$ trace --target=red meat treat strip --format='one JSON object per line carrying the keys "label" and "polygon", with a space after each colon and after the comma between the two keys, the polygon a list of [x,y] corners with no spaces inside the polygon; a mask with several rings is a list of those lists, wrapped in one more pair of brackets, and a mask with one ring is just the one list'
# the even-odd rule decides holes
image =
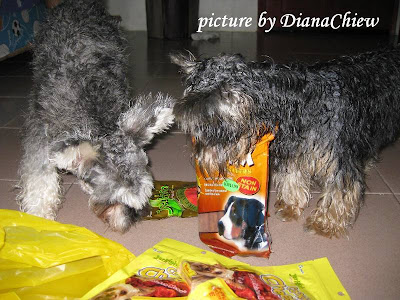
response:
{"label": "red meat treat strip", "polygon": [[228,286],[240,297],[250,300],[270,300],[281,299],[275,295],[271,292],[271,288],[264,282],[255,274],[250,272],[240,271],[235,271],[234,276],[235,285],[231,284],[231,285],[227,282]]}
{"label": "red meat treat strip", "polygon": [[140,289],[142,288],[146,290],[147,288],[152,287],[152,289],[144,296],[151,297],[164,297],[166,298],[171,297],[177,297],[186,296],[189,294],[190,290],[189,286],[185,283],[176,281],[168,280],[156,280],[144,278],[140,278],[135,276],[132,276],[126,280],[126,283],[131,285]]}

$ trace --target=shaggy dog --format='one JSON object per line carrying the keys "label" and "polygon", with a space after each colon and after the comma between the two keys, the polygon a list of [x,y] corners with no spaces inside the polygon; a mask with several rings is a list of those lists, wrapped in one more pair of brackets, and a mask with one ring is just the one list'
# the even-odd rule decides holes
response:
{"label": "shaggy dog", "polygon": [[127,80],[127,57],[125,53],[126,42],[121,36],[117,19],[109,15],[98,0],[67,0],[50,12],[48,19],[42,24],[34,44],[33,73],[33,84],[23,134],[23,156],[19,172],[21,191],[18,198],[21,208],[25,212],[50,219],[54,219],[62,202],[61,182],[57,169],[73,173],[80,181],[84,190],[90,194],[89,204],[93,211],[114,230],[124,232],[136,221],[148,213],[148,202],[153,186],[153,181],[148,168],[148,159],[143,147],[150,142],[154,135],[166,129],[173,122],[172,107],[174,102],[171,98],[158,94],[155,98],[150,95],[132,98]]}
{"label": "shaggy dog", "polygon": [[285,221],[299,218],[310,201],[310,184],[316,183],[321,187],[322,193],[318,204],[306,221],[305,229],[328,237],[345,235],[356,220],[362,204],[365,185],[366,170],[371,162],[376,160],[381,149],[396,140],[400,133],[400,50],[394,49],[343,57],[331,61],[307,65],[299,63],[288,65],[282,65],[269,62],[246,62],[241,55],[222,55],[197,61],[192,55],[175,54],[171,56],[173,62],[181,67],[184,77],[185,92],[183,98],[175,105],[174,112],[181,129],[193,136],[193,153],[200,166],[210,173],[218,171],[225,176],[228,162],[238,166],[253,149],[262,136],[271,131],[275,133],[275,139],[271,144],[270,151],[271,163],[277,188],[276,215]]}

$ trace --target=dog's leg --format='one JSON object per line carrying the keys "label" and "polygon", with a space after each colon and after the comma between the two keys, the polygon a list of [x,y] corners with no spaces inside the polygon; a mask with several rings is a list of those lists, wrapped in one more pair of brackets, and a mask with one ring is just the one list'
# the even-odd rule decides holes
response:
{"label": "dog's leg", "polygon": [[325,181],[324,188],[316,209],[313,210],[311,214],[307,219],[305,226],[305,230],[311,232],[319,234],[328,237],[334,237],[347,236],[347,231],[355,222],[359,212],[362,202],[365,187],[364,182],[364,176],[361,174],[347,172],[347,173],[338,172],[338,173]]}
{"label": "dog's leg", "polygon": [[297,220],[301,215],[303,211],[307,206],[310,198],[310,176],[305,173],[295,162],[290,162],[285,166],[281,165],[278,171],[274,176],[274,180],[277,186],[277,199],[275,205],[277,217],[283,221],[290,221],[294,219]]}
{"label": "dog's leg", "polygon": [[48,149],[36,143],[31,138],[30,143],[25,141],[25,153],[20,166],[20,179],[19,186],[21,190],[17,198],[21,210],[27,213],[49,219],[55,219],[58,211],[62,203],[62,194],[59,176],[55,165],[50,162],[48,155]]}

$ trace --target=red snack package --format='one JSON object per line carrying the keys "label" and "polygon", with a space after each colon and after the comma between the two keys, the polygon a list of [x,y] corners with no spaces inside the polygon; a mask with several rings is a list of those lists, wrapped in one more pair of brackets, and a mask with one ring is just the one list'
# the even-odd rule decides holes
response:
{"label": "red snack package", "polygon": [[269,257],[270,251],[271,239],[266,222],[267,210],[268,182],[268,150],[270,141],[275,137],[271,134],[267,134],[259,142],[245,165],[237,167],[228,165],[228,174],[223,178],[217,174],[209,174],[200,171],[200,166],[196,166],[197,179],[200,192],[198,202],[199,235],[201,240],[216,252],[229,257],[236,255],[247,255]]}

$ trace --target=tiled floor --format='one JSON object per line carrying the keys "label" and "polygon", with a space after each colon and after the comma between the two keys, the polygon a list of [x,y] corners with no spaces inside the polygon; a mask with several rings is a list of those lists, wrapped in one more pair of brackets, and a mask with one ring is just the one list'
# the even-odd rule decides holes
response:
{"label": "tiled floor", "polygon": [[[352,299],[399,299],[400,289],[400,157],[400,142],[382,151],[381,160],[369,173],[366,201],[358,220],[348,239],[329,239],[306,234],[302,229],[301,222],[282,223],[272,215],[269,219],[269,226],[274,241],[272,247],[274,252],[268,260],[256,258],[237,258],[254,265],[278,265],[298,262],[327,256]],[[272,33],[260,36],[254,33],[223,33],[219,41],[207,42],[148,40],[145,32],[129,32],[128,38],[133,48],[130,58],[131,68],[130,74],[136,93],[164,91],[176,97],[181,95],[182,89],[177,68],[168,62],[168,53],[175,50],[190,50],[196,55],[210,56],[222,52],[230,53],[239,52],[252,60],[261,59],[267,55],[279,62],[286,62],[293,59],[311,61],[330,58],[339,55],[375,48],[386,43],[386,37],[371,35],[346,36],[319,34],[310,35],[290,33]],[[31,57],[28,53],[0,63],[0,208],[17,209],[14,186],[17,179],[17,168],[20,157],[19,131],[22,121],[21,114],[27,106],[27,97],[31,84],[31,73],[28,63]],[[206,249],[197,238],[197,218],[183,219],[176,218],[159,221],[144,221],[124,235],[111,232],[87,209],[87,196],[82,192],[72,176],[65,176],[64,185],[67,199],[59,215],[59,221],[84,226],[121,243],[135,254],[139,254],[165,237],[174,238]],[[175,129],[155,141],[148,151],[155,179],[193,181],[195,174],[190,159],[190,150],[187,146],[187,137]],[[270,186],[271,208],[276,196],[275,188]],[[311,206],[315,205],[318,191],[315,191]]]}

